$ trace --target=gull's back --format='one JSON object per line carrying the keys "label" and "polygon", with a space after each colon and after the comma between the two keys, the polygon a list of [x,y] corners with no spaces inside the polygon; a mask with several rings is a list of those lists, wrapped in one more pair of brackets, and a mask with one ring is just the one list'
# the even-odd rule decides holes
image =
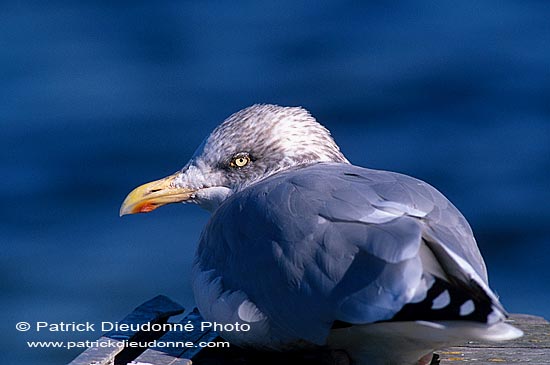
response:
{"label": "gull's back", "polygon": [[231,196],[216,210],[203,233],[195,261],[193,284],[198,307],[206,320],[224,323],[249,323],[252,329],[247,332],[224,332],[224,337],[240,345],[281,350],[312,345],[329,345],[347,350],[356,359],[384,363],[397,363],[428,352],[442,345],[473,339],[501,340],[518,337],[522,332],[502,323],[506,315],[498,300],[488,287],[486,269],[469,225],[457,209],[438,191],[424,182],[401,174],[372,170],[341,163],[320,163],[305,167],[296,167],[269,177]]}

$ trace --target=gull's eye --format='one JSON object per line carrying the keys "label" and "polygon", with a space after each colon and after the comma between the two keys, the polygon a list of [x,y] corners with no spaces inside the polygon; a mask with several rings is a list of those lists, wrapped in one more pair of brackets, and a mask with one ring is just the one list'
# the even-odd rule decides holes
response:
{"label": "gull's eye", "polygon": [[245,153],[239,153],[233,157],[230,163],[230,166],[236,168],[241,168],[247,165],[251,160],[249,155]]}

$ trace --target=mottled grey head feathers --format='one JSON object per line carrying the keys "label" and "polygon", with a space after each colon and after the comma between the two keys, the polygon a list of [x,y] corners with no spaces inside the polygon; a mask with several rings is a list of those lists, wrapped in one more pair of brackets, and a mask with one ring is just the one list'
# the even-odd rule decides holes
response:
{"label": "mottled grey head feathers", "polygon": [[327,129],[318,123],[307,110],[300,107],[284,107],[267,104],[258,104],[244,109],[232,115],[216,128],[197,150],[192,159],[183,171],[197,169],[196,173],[190,171],[183,178],[182,184],[199,187],[220,186],[228,187],[234,192],[274,173],[296,166],[320,162],[336,162],[349,163],[340,151]]}

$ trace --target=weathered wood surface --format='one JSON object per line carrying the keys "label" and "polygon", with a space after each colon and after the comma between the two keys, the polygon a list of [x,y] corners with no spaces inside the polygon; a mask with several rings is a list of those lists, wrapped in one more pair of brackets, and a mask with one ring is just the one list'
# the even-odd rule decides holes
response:
{"label": "weathered wood surface", "polygon": [[513,314],[510,319],[510,323],[524,331],[524,336],[513,341],[486,343],[472,341],[461,346],[457,346],[438,351],[437,352],[440,356],[440,364],[458,364],[463,363],[484,365],[505,364],[550,364],[550,323],[543,318],[529,315],[519,314]]}
{"label": "weathered wood surface", "polygon": [[[171,347],[158,347],[148,349],[135,359],[134,362],[147,364],[162,365],[191,365],[191,360],[203,349],[200,347],[191,347],[187,348]],[[185,324],[189,322],[194,325],[194,330],[187,332],[176,332],[172,331],[167,333],[158,340],[165,343],[170,341],[187,342],[195,344],[206,343],[214,341],[218,336],[214,331],[200,331],[200,324],[202,318],[196,308],[178,323]]]}
{"label": "weathered wood surface", "polygon": [[[143,341],[150,340],[150,334],[141,332],[131,331],[119,332],[121,331],[111,331],[102,336],[98,341],[98,346],[90,347],[74,359],[69,365],[105,365],[126,364],[135,358],[142,349],[125,348],[116,344],[125,341]],[[160,295],[137,307],[119,323],[128,324],[166,323],[169,317],[183,313],[184,309],[182,306],[175,302],[164,296]]]}
{"label": "weathered wood surface", "polygon": [[[193,324],[193,331],[170,331],[165,333],[151,332],[108,332],[97,341],[128,341],[143,342],[155,340],[159,343],[164,344],[171,342],[188,343],[193,345],[185,347],[161,346],[135,349],[118,347],[90,348],[73,360],[69,365],[124,365],[128,364],[151,365],[228,365],[281,365],[339,364],[342,354],[334,351],[317,351],[313,353],[291,354],[258,352],[240,349],[235,346],[203,348],[203,344],[224,343],[223,339],[219,338],[215,332],[210,330],[200,331],[200,323],[204,321],[196,309],[178,323],[184,324],[189,323]],[[439,364],[443,365],[464,363],[481,365],[508,364],[550,364],[550,323],[540,317],[518,314],[511,316],[510,322],[524,331],[525,336],[514,341],[495,343],[470,342],[463,345],[436,351],[439,356]],[[183,312],[183,308],[164,296],[159,296],[138,307],[119,323],[167,323],[169,317]]]}

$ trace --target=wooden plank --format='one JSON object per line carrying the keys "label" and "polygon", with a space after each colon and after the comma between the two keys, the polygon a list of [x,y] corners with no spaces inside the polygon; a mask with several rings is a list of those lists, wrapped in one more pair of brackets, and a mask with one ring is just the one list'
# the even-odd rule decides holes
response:
{"label": "wooden plank", "polygon": [[464,363],[484,365],[528,363],[533,364],[550,364],[550,323],[541,317],[521,314],[515,314],[510,317],[509,322],[524,331],[524,336],[513,341],[495,342],[481,342],[471,341],[463,345],[452,347],[435,352],[440,355],[440,365]]}
{"label": "wooden plank", "polygon": [[[89,348],[74,359],[69,365],[108,365],[125,364],[135,358],[144,348],[124,348],[124,341],[141,341],[150,340],[151,336],[155,336],[155,332],[149,332],[145,334],[138,331],[128,330],[130,331],[112,331],[107,333],[100,338],[94,346]],[[178,304],[174,302],[165,296],[160,295],[137,307],[119,323],[122,324],[135,324],[140,325],[148,323],[166,323],[169,317],[178,314],[183,313],[184,309]],[[158,333],[159,337],[163,333]]]}
{"label": "wooden plank", "polygon": [[459,364],[464,363],[480,365],[513,364],[550,364],[550,354],[546,349],[528,348],[510,348],[496,347],[494,348],[488,347],[481,349],[462,347],[457,349],[453,348],[451,351],[437,352],[440,356],[440,364]]}
{"label": "wooden plank", "polygon": [[[192,331],[171,331],[167,333],[159,339],[159,343],[166,344],[148,349],[133,361],[141,363],[148,363],[158,365],[170,365],[183,364],[187,365],[191,364],[191,359],[203,349],[198,345],[202,342],[206,343],[214,341],[219,336],[211,330],[201,331],[201,322],[204,321],[196,308],[179,322],[183,325],[190,324],[194,327]],[[188,344],[190,346],[181,346],[183,347],[171,346],[168,347],[164,345],[174,343]]]}

